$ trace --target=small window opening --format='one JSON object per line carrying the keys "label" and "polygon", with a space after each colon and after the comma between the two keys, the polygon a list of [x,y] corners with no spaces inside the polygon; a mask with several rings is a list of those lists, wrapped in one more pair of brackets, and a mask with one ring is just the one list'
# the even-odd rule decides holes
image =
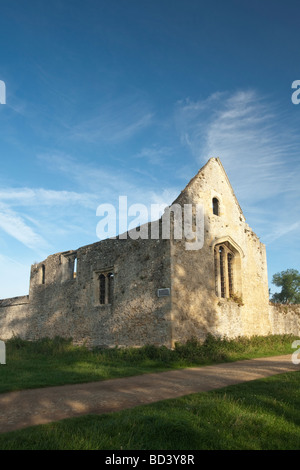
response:
{"label": "small window opening", "polygon": [[45,284],[45,266],[43,263],[42,268],[42,284]]}
{"label": "small window opening", "polygon": [[212,200],[213,210],[213,214],[219,216],[219,200],[217,198],[213,198]]}
{"label": "small window opening", "polygon": [[76,279],[77,275],[77,256],[74,260],[73,276],[74,279]]}
{"label": "small window opening", "polygon": [[111,304],[113,299],[113,285],[114,277],[113,273],[109,273],[107,276],[108,280],[108,303]]}
{"label": "small window opening", "polygon": [[100,287],[100,293],[99,298],[100,304],[105,304],[105,285],[106,284],[105,279],[105,277],[102,273],[99,277]]}

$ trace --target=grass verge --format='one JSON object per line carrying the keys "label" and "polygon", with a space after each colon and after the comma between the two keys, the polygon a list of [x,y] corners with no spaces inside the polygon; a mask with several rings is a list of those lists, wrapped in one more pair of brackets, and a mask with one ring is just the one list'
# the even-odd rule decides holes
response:
{"label": "grass verge", "polygon": [[193,339],[184,344],[177,344],[174,350],[163,347],[148,345],[141,348],[111,349],[101,349],[89,350],[84,347],[73,346],[72,341],[57,337],[53,339],[45,338],[35,342],[24,341],[18,338],[14,338],[6,342],[7,365],[0,365],[0,392],[5,392],[24,389],[103,380],[119,377],[129,376],[180,368],[205,365],[251,358],[287,354],[291,354],[295,351],[291,347],[293,341],[298,338],[288,335],[276,335],[264,337],[240,338],[231,340],[209,336],[203,344]]}
{"label": "grass verge", "polygon": [[0,435],[0,450],[171,450],[300,450],[300,372],[293,372],[282,374],[205,393],[192,394],[178,399],[166,400],[149,405],[139,406],[133,409],[99,416],[89,415],[25,429]]}

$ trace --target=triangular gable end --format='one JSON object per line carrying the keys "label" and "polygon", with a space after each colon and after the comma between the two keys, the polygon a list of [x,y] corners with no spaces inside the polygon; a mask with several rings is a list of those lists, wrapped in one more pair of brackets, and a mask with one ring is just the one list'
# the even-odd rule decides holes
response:
{"label": "triangular gable end", "polygon": [[227,182],[228,186],[229,186],[236,203],[240,211],[241,215],[243,215],[243,216],[245,220],[245,217],[242,210],[240,205],[238,201],[232,186],[225,170],[219,158],[218,157],[214,159],[217,161],[221,168],[223,172]]}
{"label": "triangular gable end", "polygon": [[186,186],[181,192],[179,196],[173,202],[173,204],[185,202],[186,197],[196,183],[200,178],[204,177],[208,169],[211,165],[215,165],[217,163],[222,172],[237,206],[242,217],[245,221],[245,217],[233,189],[225,170],[219,158],[217,157],[211,157],[207,162],[189,182]]}

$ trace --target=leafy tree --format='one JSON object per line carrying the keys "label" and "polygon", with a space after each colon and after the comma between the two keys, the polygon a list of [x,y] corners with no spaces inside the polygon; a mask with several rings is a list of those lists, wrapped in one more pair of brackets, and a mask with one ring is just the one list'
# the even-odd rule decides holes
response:
{"label": "leafy tree", "polygon": [[272,283],[281,288],[281,292],[277,293],[274,293],[271,300],[276,303],[291,304],[300,304],[300,273],[295,269],[287,269],[287,270],[277,273],[273,275]]}

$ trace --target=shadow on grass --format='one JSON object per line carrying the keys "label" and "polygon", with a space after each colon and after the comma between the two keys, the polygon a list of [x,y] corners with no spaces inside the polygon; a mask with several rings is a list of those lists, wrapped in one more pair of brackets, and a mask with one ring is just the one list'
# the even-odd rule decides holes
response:
{"label": "shadow on grass", "polygon": [[195,339],[191,339],[184,344],[177,344],[173,351],[165,347],[149,345],[139,348],[128,348],[98,349],[90,350],[84,347],[73,346],[71,339],[56,338],[52,339],[46,338],[34,342],[24,341],[19,338],[14,338],[6,342],[7,352],[7,365],[0,367],[0,393],[17,390],[50,386],[100,381],[120,377],[130,376],[173,369],[235,361],[246,358],[290,353],[294,337],[289,335],[265,337],[241,338],[230,340],[223,338],[218,338],[208,335],[204,342],[200,342]]}
{"label": "shadow on grass", "polygon": [[64,449],[145,450],[205,450],[239,450],[280,450],[299,449],[300,443],[299,410],[299,399],[300,372],[291,373],[226,388],[211,392],[190,395],[182,398],[167,400],[145,406],[139,406],[133,409],[99,416],[91,415],[62,421],[6,434],[0,435],[0,449]]}

